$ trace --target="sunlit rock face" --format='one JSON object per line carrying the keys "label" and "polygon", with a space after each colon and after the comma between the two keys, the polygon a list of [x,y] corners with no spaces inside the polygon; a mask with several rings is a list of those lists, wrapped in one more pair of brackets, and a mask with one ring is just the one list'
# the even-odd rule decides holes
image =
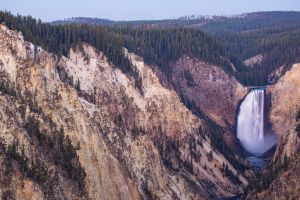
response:
{"label": "sunlit rock face", "polygon": [[278,81],[277,83],[267,88],[267,92],[271,95],[271,100],[270,121],[274,130],[278,136],[278,143],[277,148],[274,159],[284,158],[284,155],[291,156],[297,150],[296,145],[298,144],[297,140],[297,134],[295,130],[297,125],[296,118],[296,114],[300,107],[300,64],[298,63],[293,65],[291,69],[284,74]]}
{"label": "sunlit rock face", "polygon": [[240,107],[240,111],[238,116],[237,129],[237,136],[241,143],[244,148],[249,152],[255,155],[261,155],[269,149],[276,144],[276,138],[274,134],[265,134],[264,129],[264,105],[265,97],[264,99],[265,94],[264,90],[260,89],[258,90],[252,90],[246,97],[242,103]]}
{"label": "sunlit rock face", "polygon": [[[150,68],[144,63],[142,58],[124,50],[124,52],[132,63],[137,77],[131,77],[124,73],[111,63],[103,53],[98,51],[92,46],[85,44],[80,48],[71,49],[68,57],[59,57],[29,43],[24,40],[22,34],[8,30],[5,26],[0,26],[0,80],[5,82],[14,93],[0,92],[0,142],[9,145],[15,140],[20,141],[17,151],[27,158],[29,163],[39,159],[47,173],[47,179],[42,183],[34,181],[19,169],[18,163],[14,163],[15,170],[9,167],[4,171],[0,170],[0,174],[12,173],[12,182],[5,184],[0,184],[0,194],[8,193],[15,199],[198,199],[216,199],[222,197],[229,197],[241,192],[241,187],[232,183],[228,178],[223,176],[219,167],[225,162],[235,175],[237,172],[221,153],[214,149],[209,138],[203,139],[198,130],[205,130],[205,122],[196,116],[183,105],[175,91],[162,86],[159,80]],[[28,128],[28,123],[31,118],[38,122],[34,128],[34,132],[41,131],[44,137],[50,138],[55,137],[60,128],[64,128],[64,133],[70,142],[69,146],[76,147],[73,163],[81,166],[86,175],[75,179],[68,176],[68,172],[58,163],[53,160],[53,149],[49,148],[48,142],[36,137]],[[192,160],[193,172],[189,172],[182,164],[187,158],[190,162],[190,151],[188,147],[190,141],[195,142],[194,148],[202,155],[198,161]],[[214,156],[212,162],[208,162],[206,156],[211,151]],[[238,177],[244,185],[248,181],[239,173]],[[6,159],[4,149],[0,154],[1,159]],[[176,153],[174,149],[167,151],[171,146],[178,146]],[[140,81],[137,87],[135,78]],[[83,185],[79,188],[79,180]],[[200,138],[203,143],[199,145]]]}

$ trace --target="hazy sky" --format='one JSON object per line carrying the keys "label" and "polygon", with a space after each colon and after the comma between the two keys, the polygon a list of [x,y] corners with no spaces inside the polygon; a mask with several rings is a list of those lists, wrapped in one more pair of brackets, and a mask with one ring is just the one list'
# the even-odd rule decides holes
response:
{"label": "hazy sky", "polygon": [[190,15],[194,14],[199,15],[226,15],[237,14],[256,11],[285,10],[289,10],[300,11],[300,0],[0,0],[0,10],[8,10],[15,14],[27,15],[31,15],[36,18],[40,18],[44,21],[51,21],[53,20],[79,16],[105,18],[116,20],[158,19],[175,18],[182,16]]}

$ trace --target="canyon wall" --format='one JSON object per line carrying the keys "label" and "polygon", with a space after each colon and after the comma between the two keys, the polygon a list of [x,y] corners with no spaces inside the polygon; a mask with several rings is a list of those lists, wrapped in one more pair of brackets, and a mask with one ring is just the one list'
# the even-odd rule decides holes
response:
{"label": "canyon wall", "polygon": [[284,155],[290,156],[295,153],[298,137],[297,139],[296,126],[296,114],[300,107],[300,64],[294,64],[292,68],[283,76],[279,80],[275,85],[269,87],[268,91],[271,95],[271,104],[270,119],[273,129],[277,135],[279,141],[275,157],[276,160],[279,157],[283,158]]}
{"label": "canyon wall", "polygon": [[229,75],[219,66],[212,65],[197,59],[186,56],[184,56],[172,65],[172,81],[175,89],[182,97],[184,101],[188,101],[187,104],[191,104],[201,111],[207,116],[220,126],[230,128],[234,127],[235,121],[236,111],[241,101],[247,93],[247,89],[240,84],[234,77]]}
{"label": "canyon wall", "polygon": [[[233,174],[238,173],[221,153],[214,149],[207,135],[207,125],[205,121],[194,115],[183,104],[175,91],[162,86],[158,78],[148,65],[144,63],[142,58],[124,49],[124,53],[132,63],[132,74],[124,74],[108,60],[104,54],[87,44],[71,49],[68,57],[60,58],[24,40],[22,34],[8,29],[1,24],[0,31],[0,102],[0,140],[1,148],[0,157],[4,167],[0,173],[10,173],[13,181],[1,180],[0,191],[2,197],[6,196],[18,199],[174,199],[208,199],[232,196],[241,192],[242,186],[232,182],[221,171],[222,164],[226,164]],[[244,91],[238,84],[228,95],[235,97]],[[237,179],[245,185],[248,181],[241,175],[237,175]],[[216,119],[221,124],[226,124],[222,116]],[[231,83],[220,81],[225,85]],[[210,73],[215,74],[214,68]],[[216,100],[211,100],[218,105]]]}

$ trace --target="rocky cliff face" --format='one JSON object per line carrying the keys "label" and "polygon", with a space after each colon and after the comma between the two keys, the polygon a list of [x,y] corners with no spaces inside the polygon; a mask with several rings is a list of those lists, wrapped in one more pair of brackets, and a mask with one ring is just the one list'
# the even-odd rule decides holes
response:
{"label": "rocky cliff face", "polygon": [[[0,174],[9,174],[10,179],[0,178],[0,196],[18,199],[150,199],[207,199],[231,196],[240,192],[241,187],[231,182],[220,169],[224,162],[234,174],[238,173],[222,155],[213,149],[210,140],[206,137],[207,127],[205,122],[191,113],[181,102],[175,91],[163,87],[155,74],[139,57],[125,50],[124,52],[133,64],[132,75],[124,74],[112,64],[103,54],[87,44],[71,49],[68,57],[59,58],[24,40],[21,33],[14,32],[1,25],[0,30],[0,110],[0,160],[2,168]],[[224,99],[231,97],[237,98],[243,91],[240,85],[236,85]],[[213,77],[208,83],[225,85],[231,83]],[[248,183],[243,176],[238,175],[238,179],[244,184]],[[221,123],[225,124],[223,117],[213,116]],[[209,74],[214,74],[217,68],[212,67]],[[218,105],[221,99],[211,101]],[[228,112],[221,113],[220,109],[217,113],[221,115]],[[211,111],[208,105],[207,114]],[[216,90],[216,97],[220,96]]]}
{"label": "rocky cliff face", "polygon": [[245,66],[252,67],[257,64],[261,64],[261,63],[263,60],[263,56],[262,54],[258,54],[258,55],[251,57],[247,59],[243,62]]}
{"label": "rocky cliff face", "polygon": [[275,132],[278,136],[278,141],[279,141],[275,157],[276,160],[280,155],[282,159],[284,155],[290,156],[295,152],[298,138],[295,130],[296,126],[296,114],[299,109],[300,105],[300,64],[295,64],[290,71],[286,72],[286,74],[282,77],[279,80],[276,84],[268,88],[268,91],[271,95],[271,103],[272,105],[270,115],[270,120],[272,124],[273,128]]}
{"label": "rocky cliff face", "polygon": [[176,90],[183,97],[183,101],[187,101],[187,104],[191,104],[201,111],[220,126],[232,128],[235,122],[236,111],[239,103],[247,93],[247,89],[240,84],[234,77],[227,74],[218,66],[215,66],[187,56],[184,56],[172,65],[173,67],[172,81]]}

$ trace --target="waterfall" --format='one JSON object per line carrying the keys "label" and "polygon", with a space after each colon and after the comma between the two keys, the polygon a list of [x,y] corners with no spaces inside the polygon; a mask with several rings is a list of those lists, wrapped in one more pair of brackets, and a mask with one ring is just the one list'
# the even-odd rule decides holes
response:
{"label": "waterfall", "polygon": [[255,155],[261,155],[269,149],[276,143],[276,139],[274,134],[270,135],[270,134],[265,135],[264,130],[264,90],[260,89],[256,89],[251,91],[246,97],[242,103],[240,107],[240,111],[238,116],[237,129],[237,136],[241,143],[244,148],[249,152]]}

